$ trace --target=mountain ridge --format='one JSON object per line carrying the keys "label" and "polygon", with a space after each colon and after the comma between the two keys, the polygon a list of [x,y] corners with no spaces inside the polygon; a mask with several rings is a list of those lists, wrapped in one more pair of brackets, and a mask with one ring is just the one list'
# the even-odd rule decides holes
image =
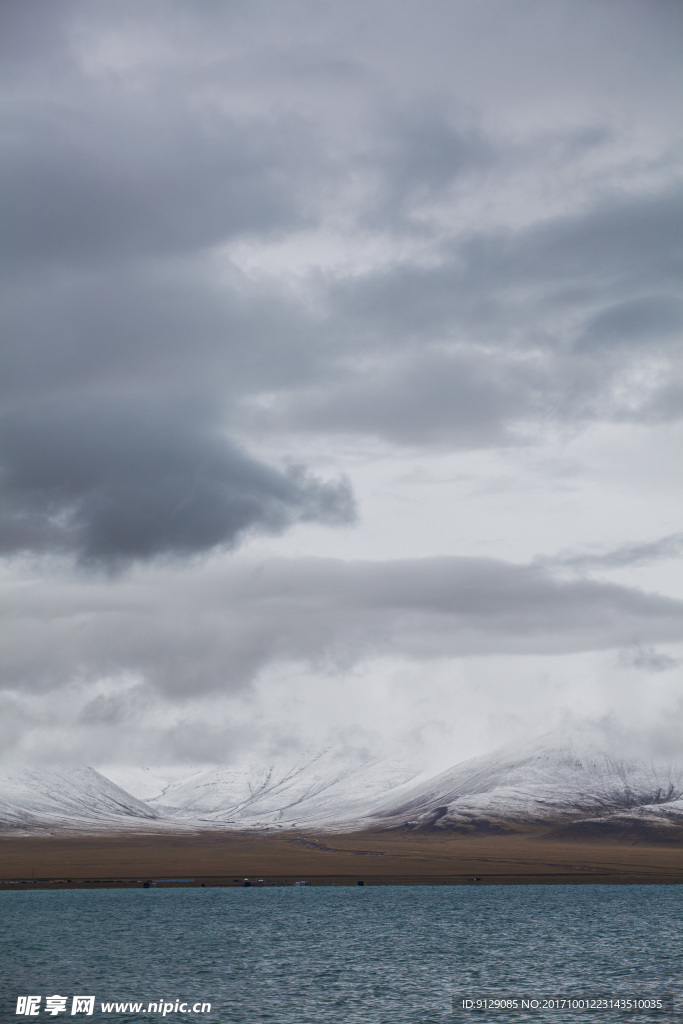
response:
{"label": "mountain ridge", "polygon": [[158,822],[160,816],[154,809],[132,795],[92,767],[76,766],[61,766],[49,768],[7,768],[0,770],[0,829],[5,830],[43,831],[47,829],[125,829]]}
{"label": "mountain ridge", "polygon": [[683,842],[683,760],[617,756],[582,740],[551,737],[530,745],[504,747],[435,773],[417,764],[379,756],[348,758],[326,749],[254,764],[248,762],[204,768],[136,769],[128,767],[101,769],[68,767],[0,770],[0,826],[3,830],[102,829],[279,831],[298,830],[350,832],[370,829],[451,832],[460,834],[514,831],[535,825],[564,836],[649,836]]}

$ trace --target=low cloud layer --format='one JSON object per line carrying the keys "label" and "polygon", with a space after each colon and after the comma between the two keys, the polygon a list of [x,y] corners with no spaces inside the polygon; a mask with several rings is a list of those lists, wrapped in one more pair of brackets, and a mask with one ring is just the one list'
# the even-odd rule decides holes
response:
{"label": "low cloud layer", "polygon": [[66,588],[58,582],[37,589],[29,584],[19,593],[6,623],[6,667],[14,687],[39,690],[69,683],[72,679],[132,675],[182,699],[203,691],[229,692],[244,689],[271,665],[316,666],[321,672],[343,673],[359,663],[389,655],[418,660],[509,654],[555,655],[683,640],[682,602],[607,582],[559,580],[543,568],[510,564],[490,559],[437,558],[382,562],[344,562],[332,560],[272,560],[259,564],[245,562],[183,574],[138,574],[115,583],[81,580]]}

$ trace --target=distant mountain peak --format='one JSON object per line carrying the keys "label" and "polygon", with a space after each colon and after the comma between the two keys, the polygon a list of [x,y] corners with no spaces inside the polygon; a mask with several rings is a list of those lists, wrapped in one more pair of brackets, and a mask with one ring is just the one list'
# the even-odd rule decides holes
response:
{"label": "distant mountain peak", "polygon": [[111,779],[92,768],[73,767],[5,770],[0,776],[0,823],[4,828],[151,829],[284,829],[296,827],[335,831],[351,831],[366,828],[410,828],[460,832],[508,830],[535,823],[556,830],[585,821],[587,832],[605,830],[683,830],[683,765],[680,761],[614,754],[600,747],[593,734],[572,730],[549,733],[529,744],[511,744],[434,774],[418,765],[380,756],[344,757],[328,748],[256,763],[160,768],[110,768]]}

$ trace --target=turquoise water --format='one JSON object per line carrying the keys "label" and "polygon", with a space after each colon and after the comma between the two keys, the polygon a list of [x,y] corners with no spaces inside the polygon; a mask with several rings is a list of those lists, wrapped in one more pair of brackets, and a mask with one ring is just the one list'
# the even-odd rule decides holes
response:
{"label": "turquoise water", "polygon": [[[585,886],[292,888],[83,890],[0,892],[1,1020],[185,1021],[230,1024],[334,1022],[338,1024],[423,1024],[468,1020],[478,1024],[494,1021],[640,1021],[683,1020],[682,942],[683,890],[672,886]],[[519,1012],[451,1013],[451,995],[587,995],[675,993],[677,1008],[673,1016],[654,1013],[551,1014]],[[17,996],[41,994],[39,1017],[15,1016]],[[95,1013],[70,1015],[73,994],[95,995]],[[144,1012],[101,1012],[104,1001],[144,1002]],[[66,1013],[45,1014],[45,995],[68,996]],[[175,1012],[176,1002],[211,1002],[211,1013]],[[146,1012],[152,1001],[173,1003],[171,1013]]]}

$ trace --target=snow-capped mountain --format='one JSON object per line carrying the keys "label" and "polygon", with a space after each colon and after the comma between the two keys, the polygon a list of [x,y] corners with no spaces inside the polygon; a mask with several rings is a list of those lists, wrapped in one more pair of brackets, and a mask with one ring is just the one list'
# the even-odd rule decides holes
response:
{"label": "snow-capped mountain", "polygon": [[98,772],[139,800],[146,802],[162,799],[167,791],[179,783],[188,782],[193,776],[206,773],[207,769],[206,765],[198,766],[171,766],[157,767],[135,766],[114,764],[98,766]]}
{"label": "snow-capped mountain", "polygon": [[625,758],[605,753],[580,738],[565,739],[559,743],[554,736],[531,747],[501,749],[493,754],[468,760],[426,781],[409,786],[372,810],[373,821],[387,825],[460,831],[505,828],[515,824],[552,822],[559,823],[618,815],[624,820],[635,813],[656,818],[661,824],[677,820],[682,825],[683,763]]}
{"label": "snow-capped mountain", "polygon": [[80,829],[85,828],[109,828],[113,830],[149,825],[159,821],[158,813],[92,768],[86,767],[57,767],[37,769],[20,768],[0,770],[0,827],[29,831],[51,827]]}
{"label": "snow-capped mountain", "polygon": [[418,766],[375,757],[358,760],[337,757],[332,751],[305,753],[294,759],[284,759],[265,765],[246,763],[215,768],[168,786],[161,796],[148,802],[160,812],[177,820],[187,819],[245,828],[266,826],[295,827],[307,825],[329,828],[363,818],[373,805],[421,774]]}
{"label": "snow-capped mountain", "polygon": [[573,820],[549,833],[550,838],[594,838],[615,839],[624,838],[650,840],[671,840],[683,843],[683,798],[661,803],[646,805],[598,817]]}
{"label": "snow-capped mountain", "polygon": [[557,836],[622,835],[683,839],[683,763],[611,755],[583,737],[550,736],[530,747],[500,749],[492,754],[471,759],[438,774],[395,760],[377,757],[350,759],[326,750],[259,764],[241,763],[210,768],[108,769],[68,768],[6,771],[0,775],[0,827],[25,830],[49,828],[98,829],[294,829],[352,831],[370,828],[453,831],[457,833],[505,831],[539,823]]}

